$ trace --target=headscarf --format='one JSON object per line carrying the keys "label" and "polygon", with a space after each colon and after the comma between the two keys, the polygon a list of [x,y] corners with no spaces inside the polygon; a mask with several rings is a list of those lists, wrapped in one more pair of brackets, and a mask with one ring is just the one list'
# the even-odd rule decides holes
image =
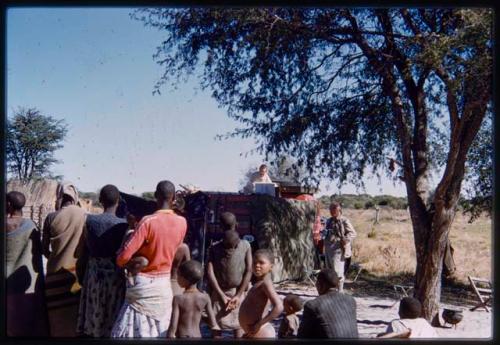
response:
{"label": "headscarf", "polygon": [[74,184],[68,181],[66,181],[59,184],[58,184],[56,192],[57,203],[59,207],[60,206],[62,202],[63,196],[66,195],[70,197],[74,200],[75,204],[79,205],[78,191],[77,190]]}

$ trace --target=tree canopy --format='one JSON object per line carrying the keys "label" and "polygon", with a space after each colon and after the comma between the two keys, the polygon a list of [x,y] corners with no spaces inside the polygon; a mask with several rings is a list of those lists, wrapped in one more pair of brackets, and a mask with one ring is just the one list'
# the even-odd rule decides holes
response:
{"label": "tree canopy", "polygon": [[50,171],[50,167],[59,161],[54,156],[55,151],[63,146],[61,143],[67,132],[67,127],[64,120],[57,120],[50,116],[43,115],[37,108],[19,108],[14,114],[12,118],[7,120],[6,147],[6,161],[8,170],[16,178],[26,182],[31,179],[42,177],[53,177]]}
{"label": "tree canopy", "polygon": [[[473,143],[486,115],[491,112],[493,71],[492,36],[493,10],[485,8],[466,9],[462,8],[392,8],[259,8],[160,8],[137,10],[132,17],[166,34],[153,57],[165,69],[154,89],[157,93],[165,83],[175,84],[186,77],[197,73],[203,87],[242,125],[226,136],[255,137],[258,141],[257,150],[268,155],[288,154],[309,171],[308,182],[318,184],[321,177],[362,186],[364,173],[369,170],[379,176],[384,172],[405,182],[414,233],[417,259],[415,295],[422,302],[425,318],[437,320],[443,258],[466,171],[467,156],[474,157]],[[440,173],[436,187],[430,186],[430,175],[434,169]],[[489,163],[483,152],[478,151],[479,162]],[[486,134],[482,139],[491,140]]]}
{"label": "tree canopy", "polygon": [[[155,8],[136,11],[133,16],[149,26],[157,28],[167,34],[153,58],[164,67],[164,73],[154,88],[158,93],[165,82],[177,83],[181,78],[199,72],[203,87],[211,90],[214,97],[243,126],[228,135],[246,137],[253,136],[261,142],[257,149],[262,153],[291,154],[316,177],[313,181],[318,182],[320,176],[363,185],[363,175],[368,167],[378,174],[386,171],[387,156],[401,157],[396,124],[392,115],[392,107],[379,70],[382,63],[391,65],[401,89],[400,98],[407,113],[404,119],[406,129],[410,134],[416,122],[411,113],[412,103],[417,101],[415,94],[420,87],[425,89],[424,99],[429,113],[424,124],[433,138],[422,143],[413,137],[414,145],[427,146],[446,138],[450,127],[445,118],[447,98],[445,92],[446,85],[457,91],[491,81],[491,10],[346,10],[271,8],[208,9],[204,8],[174,9]],[[467,96],[463,91],[456,101],[459,113],[467,110],[460,107]],[[430,155],[446,155],[442,145],[436,145],[437,150],[427,150]],[[367,47],[360,46],[362,40]]]}

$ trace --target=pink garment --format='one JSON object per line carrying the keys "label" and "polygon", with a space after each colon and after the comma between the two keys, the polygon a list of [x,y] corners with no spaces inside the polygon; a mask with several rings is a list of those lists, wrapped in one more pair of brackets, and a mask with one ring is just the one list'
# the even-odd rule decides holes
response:
{"label": "pink garment", "polygon": [[186,218],[177,215],[171,210],[158,210],[154,214],[144,217],[138,225],[137,228],[131,235],[119,251],[116,261],[118,266],[122,267],[134,256],[142,256],[148,259],[149,263],[139,274],[152,275],[158,275],[170,273],[176,250],[182,243],[187,230]]}

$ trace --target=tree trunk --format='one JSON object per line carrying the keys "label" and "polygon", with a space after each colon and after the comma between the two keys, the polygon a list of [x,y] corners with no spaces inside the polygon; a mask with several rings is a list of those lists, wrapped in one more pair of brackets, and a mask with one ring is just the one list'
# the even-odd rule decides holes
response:
{"label": "tree trunk", "polygon": [[[447,209],[442,209],[433,215],[431,229],[427,228],[414,229],[423,233],[429,234],[427,241],[416,248],[424,248],[427,249],[417,255],[417,270],[415,280],[415,296],[422,304],[423,317],[430,321],[435,326],[439,325],[439,311],[443,265],[446,248],[449,243],[448,236],[455,213],[455,207]],[[421,240],[425,240],[425,235]],[[419,227],[426,226],[422,224]]]}

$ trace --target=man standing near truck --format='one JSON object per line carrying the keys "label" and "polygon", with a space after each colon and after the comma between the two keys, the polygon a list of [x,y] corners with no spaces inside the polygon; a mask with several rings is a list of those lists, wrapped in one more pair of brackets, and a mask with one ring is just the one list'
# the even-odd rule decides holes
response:
{"label": "man standing near truck", "polygon": [[343,287],[345,279],[344,272],[346,259],[350,258],[352,254],[351,242],[356,236],[356,232],[348,219],[342,215],[341,205],[334,201],[330,206],[330,210],[331,218],[327,219],[326,227],[325,248],[326,260],[328,267],[335,270],[335,272],[339,278],[339,283],[338,288],[339,292],[343,292]]}
{"label": "man standing near truck", "polygon": [[273,183],[271,179],[268,174],[268,168],[266,164],[262,164],[257,172],[253,173],[244,189],[244,192],[249,194],[254,192],[255,191],[255,187],[254,183]]}

